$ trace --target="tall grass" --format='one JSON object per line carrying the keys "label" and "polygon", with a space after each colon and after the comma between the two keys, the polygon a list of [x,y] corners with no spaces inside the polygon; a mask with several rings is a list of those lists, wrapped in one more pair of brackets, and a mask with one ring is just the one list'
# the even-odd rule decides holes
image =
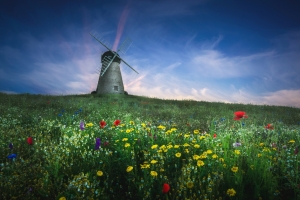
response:
{"label": "tall grass", "polygon": [[[0,199],[201,199],[300,199],[299,164],[298,156],[300,125],[300,109],[296,108],[276,106],[214,103],[207,102],[166,100],[135,96],[111,95],[84,95],[50,96],[23,94],[19,95],[11,95],[0,93],[0,164],[1,168],[0,183]],[[237,121],[233,119],[235,111],[245,111],[249,117]],[[95,150],[95,139],[100,137],[101,143],[99,150]],[[168,184],[171,190],[163,192],[163,184]],[[26,142],[29,136],[34,140],[32,146]],[[107,123],[103,129],[98,123],[103,120]],[[81,121],[85,125],[84,130],[79,129]],[[17,158],[7,158],[14,153]],[[117,120],[121,120],[121,124],[114,124]]]}

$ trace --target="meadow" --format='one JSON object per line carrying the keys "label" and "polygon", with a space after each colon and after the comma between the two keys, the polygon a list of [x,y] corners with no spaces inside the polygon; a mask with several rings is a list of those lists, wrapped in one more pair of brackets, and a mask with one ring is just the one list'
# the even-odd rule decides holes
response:
{"label": "meadow", "polygon": [[0,93],[0,199],[41,199],[45,200],[94,199],[127,199],[198,200],[216,200],[237,199],[241,200],[290,199],[300,199],[299,160],[300,109],[290,107],[243,104],[227,104],[223,103],[186,100],[166,100],[128,95],[79,95],[57,96],[22,94],[17,95]]}

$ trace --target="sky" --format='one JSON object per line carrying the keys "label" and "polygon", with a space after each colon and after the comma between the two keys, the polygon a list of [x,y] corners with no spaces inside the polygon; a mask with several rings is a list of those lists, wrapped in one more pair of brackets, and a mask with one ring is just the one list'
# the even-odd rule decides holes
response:
{"label": "sky", "polygon": [[0,5],[0,92],[16,94],[23,93],[53,95],[86,94],[96,90],[99,76],[97,70],[101,67],[100,56],[107,50],[88,33],[92,32],[112,49],[117,50],[128,37],[132,43],[121,56],[138,74],[122,62],[120,66],[125,89],[129,94],[164,99],[191,100],[217,102],[300,107],[300,0],[267,0],[263,1],[247,0],[108,0],[95,1],[67,0],[62,1],[56,0],[33,1],[1,0]]}

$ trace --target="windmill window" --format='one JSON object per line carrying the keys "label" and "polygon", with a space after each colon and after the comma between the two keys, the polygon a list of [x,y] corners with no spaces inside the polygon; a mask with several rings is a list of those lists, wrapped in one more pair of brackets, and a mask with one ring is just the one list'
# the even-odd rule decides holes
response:
{"label": "windmill window", "polygon": [[114,91],[118,91],[118,86],[114,86]]}

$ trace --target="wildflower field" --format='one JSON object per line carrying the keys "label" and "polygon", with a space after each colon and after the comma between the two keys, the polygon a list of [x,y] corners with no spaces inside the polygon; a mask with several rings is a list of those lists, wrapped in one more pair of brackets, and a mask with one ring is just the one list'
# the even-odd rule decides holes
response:
{"label": "wildflower field", "polygon": [[23,94],[11,95],[0,93],[0,199],[41,199],[45,200],[94,199],[168,199],[213,200],[238,199],[242,200],[275,199],[300,199],[300,165],[298,152],[300,147],[300,108],[274,106],[214,103],[208,102],[165,100],[127,95],[86,95],[50,96]]}

